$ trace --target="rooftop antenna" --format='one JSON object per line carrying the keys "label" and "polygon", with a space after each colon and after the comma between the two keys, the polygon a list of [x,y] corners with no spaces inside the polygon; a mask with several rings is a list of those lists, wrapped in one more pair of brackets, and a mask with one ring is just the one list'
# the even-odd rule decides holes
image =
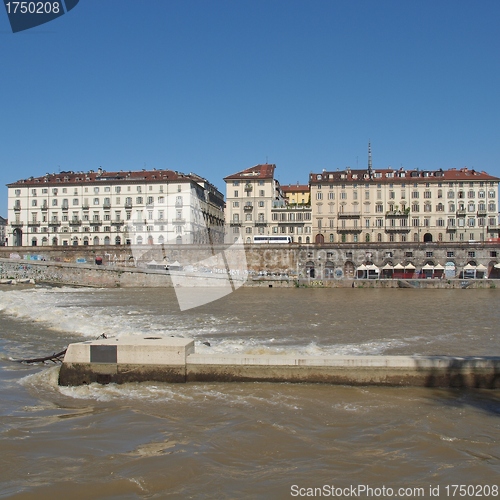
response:
{"label": "rooftop antenna", "polygon": [[368,148],[368,170],[371,175],[372,169],[372,158],[371,147],[371,143],[369,139]]}

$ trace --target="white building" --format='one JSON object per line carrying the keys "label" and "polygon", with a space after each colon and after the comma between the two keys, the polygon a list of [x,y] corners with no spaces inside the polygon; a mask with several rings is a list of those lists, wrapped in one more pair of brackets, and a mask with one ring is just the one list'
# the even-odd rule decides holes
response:
{"label": "white building", "polygon": [[99,168],[97,172],[64,172],[21,180],[8,185],[8,246],[64,245],[99,245],[189,243],[222,242],[224,237],[224,202],[222,193],[205,179],[193,174],[183,174],[173,170],[129,171],[107,172]]}
{"label": "white building", "polygon": [[7,219],[4,218],[0,216],[0,246],[5,246],[6,242],[6,235]]}

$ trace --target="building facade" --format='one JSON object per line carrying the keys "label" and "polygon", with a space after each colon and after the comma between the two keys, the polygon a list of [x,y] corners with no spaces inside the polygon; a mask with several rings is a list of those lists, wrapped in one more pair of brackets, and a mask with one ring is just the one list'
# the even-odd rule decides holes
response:
{"label": "building facade", "polygon": [[284,193],[279,183],[274,177],[275,164],[264,164],[255,166],[228,176],[224,179],[226,183],[226,207],[227,241],[232,243],[240,237],[246,243],[251,243],[259,239],[269,239],[286,238],[289,242],[311,243],[312,216],[309,201],[309,187],[301,185],[298,189],[296,199],[300,202],[289,202]]}
{"label": "building facade", "polygon": [[6,244],[7,224],[7,219],[4,218],[0,216],[0,246],[5,246]]}
{"label": "building facade", "polygon": [[486,173],[467,169],[434,170],[372,169],[369,160],[369,168],[364,170],[347,168],[342,171],[325,171],[310,174],[311,199],[314,243],[377,243],[392,242],[396,243],[485,241],[499,237],[498,212],[498,179]]}
{"label": "building facade", "polygon": [[18,181],[8,185],[8,245],[12,246],[153,244],[174,243],[221,243],[224,237],[224,202],[222,193],[205,179],[193,174],[183,174],[173,170],[131,171],[107,172],[99,168],[97,172],[63,172]]}

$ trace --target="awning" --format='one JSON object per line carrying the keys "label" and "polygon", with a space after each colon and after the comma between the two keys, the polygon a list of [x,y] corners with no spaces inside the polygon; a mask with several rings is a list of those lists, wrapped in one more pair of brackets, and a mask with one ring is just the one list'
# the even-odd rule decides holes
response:
{"label": "awning", "polygon": [[479,271],[487,271],[487,267],[481,264],[477,266],[476,270]]}
{"label": "awning", "polygon": [[380,272],[380,270],[376,265],[372,264],[366,266],[366,269],[370,271],[374,271],[378,273]]}
{"label": "awning", "polygon": [[435,266],[434,265],[434,270],[442,270],[446,269],[441,265],[439,264]]}
{"label": "awning", "polygon": [[367,267],[366,266],[362,264],[363,265],[361,265],[358,267],[357,267],[356,271],[366,271],[367,269]]}
{"label": "awning", "polygon": [[465,267],[464,265],[464,270],[472,270],[476,269],[476,266],[474,266],[468,263]]}
{"label": "awning", "polygon": [[428,264],[425,264],[422,268],[422,270],[431,270],[435,269],[435,267],[427,263]]}
{"label": "awning", "polygon": [[405,267],[404,265],[404,269],[408,269],[413,270],[415,269],[415,266],[412,264],[411,263],[407,264]]}
{"label": "awning", "polygon": [[500,263],[498,263],[494,265],[494,269],[495,268],[499,269],[500,267]]}
{"label": "awning", "polygon": [[394,270],[403,270],[404,268],[404,266],[399,263],[395,266],[394,265]]}
{"label": "awning", "polygon": [[381,268],[384,270],[392,270],[394,267],[388,263],[386,264]]}

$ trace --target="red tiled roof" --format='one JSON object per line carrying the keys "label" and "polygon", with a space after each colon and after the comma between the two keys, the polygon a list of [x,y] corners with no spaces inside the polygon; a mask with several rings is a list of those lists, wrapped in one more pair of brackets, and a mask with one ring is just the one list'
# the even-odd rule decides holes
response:
{"label": "red tiled roof", "polygon": [[370,172],[366,169],[348,169],[333,172],[327,171],[323,171],[320,173],[311,173],[309,178],[310,184],[317,184],[335,182],[352,182],[396,183],[400,183],[420,181],[429,182],[470,181],[490,181],[499,182],[500,178],[492,176],[484,171],[480,172],[465,167],[461,169],[437,170],[373,169],[370,177]]}
{"label": "red tiled roof", "polygon": [[281,186],[282,191],[285,193],[302,192],[309,191],[309,185],[299,184],[291,185],[290,183],[289,185],[285,185]]}
{"label": "red tiled roof", "polygon": [[49,185],[93,183],[112,182],[121,182],[125,183],[144,182],[179,181],[191,180],[197,182],[202,178],[195,174],[184,174],[180,172],[169,170],[120,171],[110,172],[102,170],[96,172],[92,171],[86,172],[64,172],[50,174],[40,177],[19,180],[13,183],[7,184],[8,187],[23,185]]}
{"label": "red tiled roof", "polygon": [[276,166],[275,164],[260,164],[255,166],[225,177],[224,180],[239,180],[262,179],[273,179]]}

